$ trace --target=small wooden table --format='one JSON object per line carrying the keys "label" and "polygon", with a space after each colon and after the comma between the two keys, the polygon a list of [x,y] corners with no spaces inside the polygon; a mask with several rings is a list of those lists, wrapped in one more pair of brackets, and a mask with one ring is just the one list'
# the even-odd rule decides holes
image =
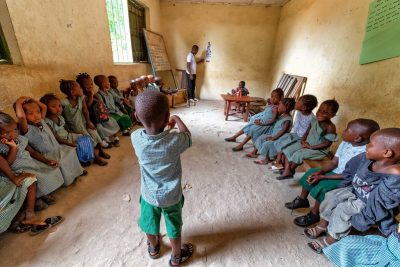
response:
{"label": "small wooden table", "polygon": [[229,113],[231,105],[232,102],[243,103],[245,104],[245,114],[243,115],[243,119],[246,123],[248,120],[249,111],[248,107],[251,102],[256,102],[259,98],[252,97],[246,96],[240,96],[233,95],[221,94],[221,96],[224,100],[225,102],[225,106],[224,110],[225,120],[228,120],[228,116],[231,115],[235,114],[236,113],[230,114]]}

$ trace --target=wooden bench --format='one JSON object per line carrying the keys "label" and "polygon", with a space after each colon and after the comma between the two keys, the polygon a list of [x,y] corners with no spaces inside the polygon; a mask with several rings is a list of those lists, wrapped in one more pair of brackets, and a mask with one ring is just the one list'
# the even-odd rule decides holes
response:
{"label": "wooden bench", "polygon": [[305,172],[313,168],[319,168],[330,162],[331,160],[334,156],[332,152],[329,152],[327,156],[320,160],[311,160],[307,159],[303,160],[303,164],[298,167],[298,170],[301,172]]}
{"label": "wooden bench", "polygon": [[174,94],[170,95],[167,95],[167,97],[169,101],[170,107],[173,108],[176,106],[174,105],[186,104],[187,100],[187,89],[178,89],[178,92]]}

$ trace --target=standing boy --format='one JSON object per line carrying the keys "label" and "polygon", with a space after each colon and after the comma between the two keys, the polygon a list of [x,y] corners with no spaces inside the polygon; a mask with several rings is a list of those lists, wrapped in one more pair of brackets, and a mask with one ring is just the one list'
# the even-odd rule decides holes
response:
{"label": "standing boy", "polygon": [[[139,226],[146,234],[148,241],[148,251],[150,258],[158,258],[160,254],[160,224],[161,214],[163,214],[167,231],[172,247],[172,253],[169,266],[178,266],[190,258],[193,253],[193,245],[189,243],[181,245],[182,211],[184,200],[182,192],[181,181],[182,172],[180,156],[191,144],[191,135],[187,127],[178,116],[170,116],[168,99],[164,94],[154,91],[146,91],[137,96],[135,105],[136,111],[135,115],[137,120],[143,124],[144,128],[139,129],[132,133],[131,140],[140,165],[141,179],[141,195],[140,199],[141,211],[139,222]],[[176,124],[180,132],[171,131]],[[169,130],[164,130],[168,124]]]}

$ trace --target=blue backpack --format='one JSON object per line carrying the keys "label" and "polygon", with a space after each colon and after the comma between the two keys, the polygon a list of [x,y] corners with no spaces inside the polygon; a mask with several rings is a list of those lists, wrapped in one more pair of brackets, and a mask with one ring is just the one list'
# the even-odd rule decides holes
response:
{"label": "blue backpack", "polygon": [[83,163],[87,163],[93,161],[95,157],[94,152],[94,148],[90,137],[86,135],[85,135],[78,138],[77,139],[77,144],[76,146],[77,150],[77,154],[79,161]]}

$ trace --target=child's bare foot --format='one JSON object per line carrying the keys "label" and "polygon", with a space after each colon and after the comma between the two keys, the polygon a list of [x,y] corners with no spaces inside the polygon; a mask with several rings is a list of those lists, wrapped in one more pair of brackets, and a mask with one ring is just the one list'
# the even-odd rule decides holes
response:
{"label": "child's bare foot", "polygon": [[265,165],[269,163],[268,159],[261,159],[259,160],[255,160],[254,163],[261,165]]}
{"label": "child's bare foot", "polygon": [[231,137],[223,139],[227,142],[235,142],[236,140],[236,138]]}

